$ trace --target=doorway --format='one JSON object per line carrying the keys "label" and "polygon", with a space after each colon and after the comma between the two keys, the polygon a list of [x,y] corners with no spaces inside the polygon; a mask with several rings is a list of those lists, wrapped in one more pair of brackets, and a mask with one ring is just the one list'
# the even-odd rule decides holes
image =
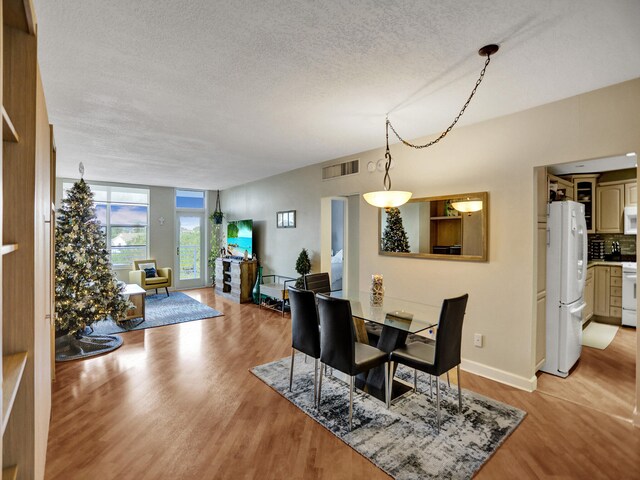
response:
{"label": "doorway", "polygon": [[359,195],[327,197],[321,200],[321,271],[330,273],[331,290],[358,290],[358,255],[359,203]]}
{"label": "doorway", "polygon": [[[637,329],[626,322],[623,313],[630,307],[635,320],[637,307],[635,289],[631,288],[634,297],[625,302],[623,287],[625,268],[636,267],[636,234],[624,226],[625,209],[637,209],[637,157],[631,153],[609,157],[536,168],[537,189],[537,234],[536,238],[537,262],[537,316],[534,346],[538,392],[567,400],[621,418],[632,421],[636,403]],[[546,254],[550,236],[548,230],[549,202],[571,201],[583,206],[588,243],[588,259],[582,296],[584,308],[577,319],[582,347],[579,359],[564,378],[539,371],[546,361],[549,338],[558,330],[546,328],[550,324],[557,327],[557,323],[546,318],[556,310],[547,304],[553,296],[551,289],[560,289],[563,283],[556,276],[564,277],[562,271],[550,264],[547,269]]]}
{"label": "doorway", "polygon": [[200,287],[204,285],[205,281],[203,257],[204,245],[204,213],[188,213],[178,212],[176,220],[177,227],[176,252],[176,286],[179,288],[185,288]]}

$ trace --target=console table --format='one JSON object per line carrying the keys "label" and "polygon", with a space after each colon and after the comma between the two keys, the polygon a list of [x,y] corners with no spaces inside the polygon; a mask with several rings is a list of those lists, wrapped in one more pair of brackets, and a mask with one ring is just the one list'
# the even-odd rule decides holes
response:
{"label": "console table", "polygon": [[[287,277],[273,274],[275,275],[267,275],[263,276],[263,282],[260,286],[260,302],[259,307],[262,308],[263,306],[281,312],[283,317],[285,313],[285,306],[288,301],[288,287],[294,284],[295,278]],[[278,304],[270,305],[263,301],[263,297],[274,299],[280,304],[280,309],[277,308]]]}

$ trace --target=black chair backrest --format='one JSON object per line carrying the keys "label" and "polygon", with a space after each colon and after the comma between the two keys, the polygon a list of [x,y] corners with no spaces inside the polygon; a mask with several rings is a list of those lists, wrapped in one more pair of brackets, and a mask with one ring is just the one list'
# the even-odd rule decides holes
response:
{"label": "black chair backrest", "polygon": [[313,292],[290,287],[288,292],[290,304],[292,332],[292,347],[297,350],[306,354],[314,358],[320,358],[320,339],[318,315],[315,296]]}
{"label": "black chair backrest", "polygon": [[444,373],[461,363],[461,341],[462,327],[468,298],[468,294],[458,297],[444,300],[437,329],[436,344],[434,366],[437,375]]}
{"label": "black chair backrest", "polygon": [[304,275],[304,286],[306,290],[310,290],[316,293],[327,293],[331,292],[331,287],[329,274],[325,272],[321,272],[323,273],[310,274]]}
{"label": "black chair backrest", "polygon": [[318,295],[317,299],[321,329],[321,362],[349,375],[355,375],[355,331],[350,304],[348,300]]}

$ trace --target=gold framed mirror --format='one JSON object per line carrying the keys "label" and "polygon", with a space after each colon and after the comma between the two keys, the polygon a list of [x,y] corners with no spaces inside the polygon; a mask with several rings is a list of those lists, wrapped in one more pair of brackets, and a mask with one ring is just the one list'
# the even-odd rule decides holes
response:
{"label": "gold framed mirror", "polygon": [[488,191],[432,197],[416,198],[395,209],[379,209],[378,234],[378,247],[380,255],[408,257],[431,259],[486,262],[488,258],[488,218],[489,212]]}

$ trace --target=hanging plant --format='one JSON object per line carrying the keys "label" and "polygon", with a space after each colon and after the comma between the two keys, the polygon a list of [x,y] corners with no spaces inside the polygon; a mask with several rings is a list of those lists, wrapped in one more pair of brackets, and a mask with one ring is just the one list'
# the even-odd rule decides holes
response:
{"label": "hanging plant", "polygon": [[224,215],[222,211],[221,212],[220,201],[220,194],[218,189],[217,193],[216,206],[211,218],[214,224],[218,225],[222,224]]}

